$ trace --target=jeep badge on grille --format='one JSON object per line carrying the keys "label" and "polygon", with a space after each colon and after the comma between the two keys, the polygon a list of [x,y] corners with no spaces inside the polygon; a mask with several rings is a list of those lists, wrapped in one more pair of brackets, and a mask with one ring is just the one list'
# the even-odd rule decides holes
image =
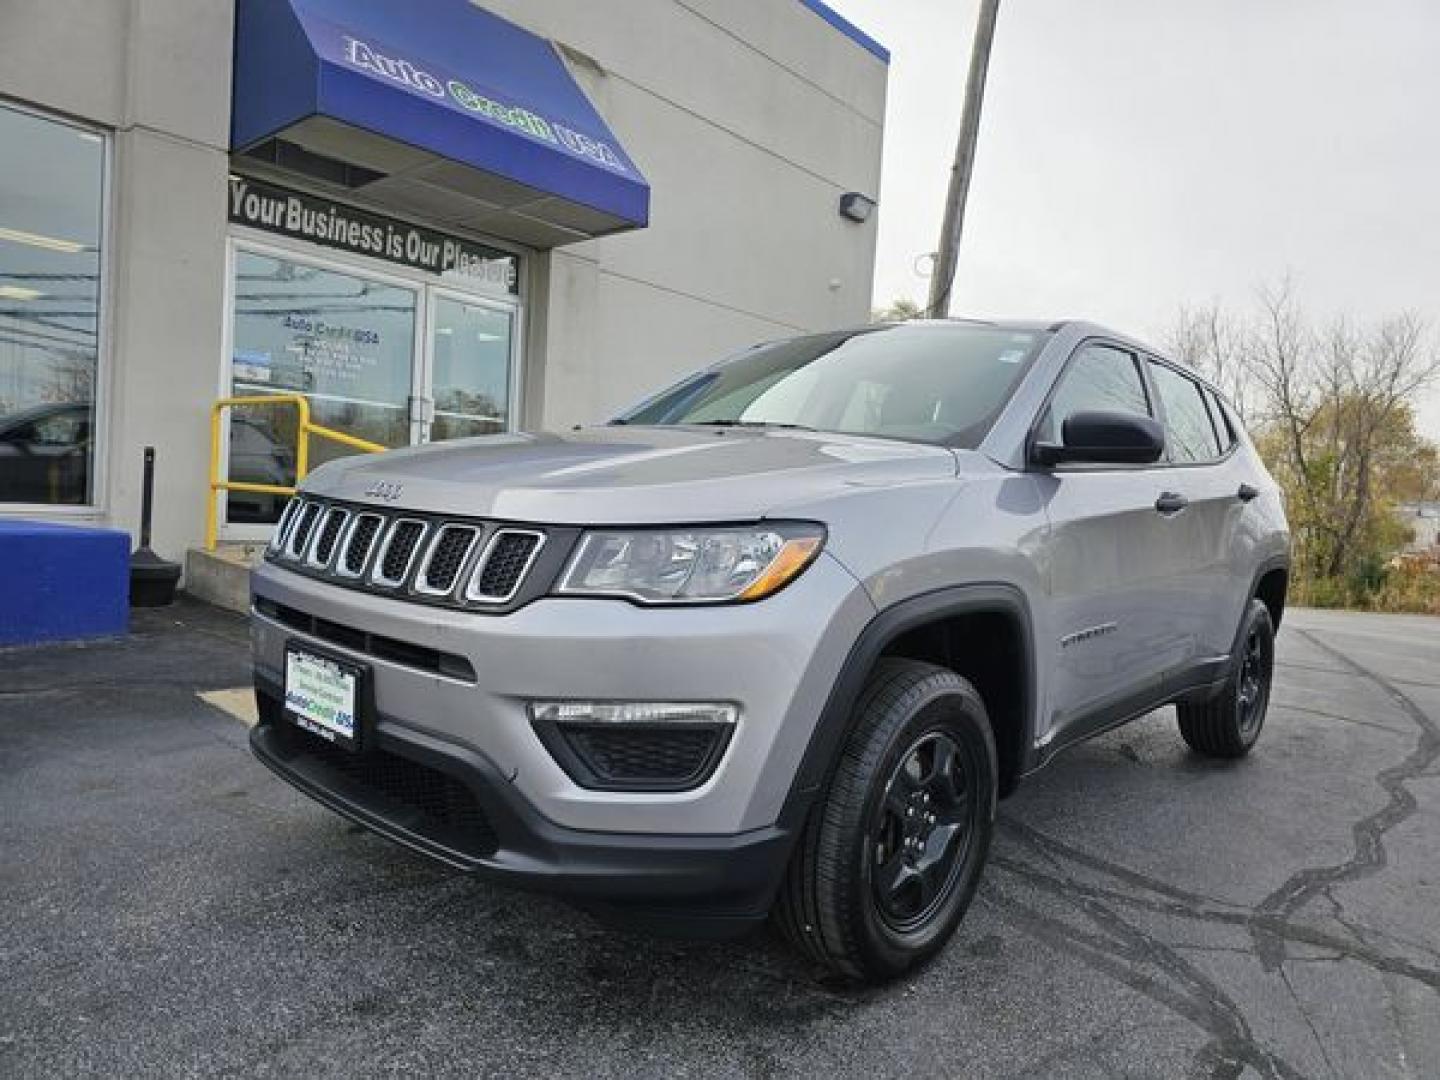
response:
{"label": "jeep badge on grille", "polygon": [[363,492],[363,496],[390,502],[398,500],[403,490],[403,485],[394,482],[380,481],[373,484]]}

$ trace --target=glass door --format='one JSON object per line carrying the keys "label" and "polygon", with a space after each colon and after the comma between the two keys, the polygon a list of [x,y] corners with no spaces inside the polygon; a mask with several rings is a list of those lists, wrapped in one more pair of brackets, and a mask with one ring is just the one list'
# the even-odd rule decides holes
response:
{"label": "glass door", "polygon": [[433,288],[429,290],[429,401],[423,438],[437,441],[509,431],[514,415],[514,393],[518,311],[515,307]]}
{"label": "glass door", "polygon": [[[413,442],[410,402],[415,376],[420,289],[398,280],[340,270],[284,254],[236,247],[232,287],[231,393],[237,396],[297,392],[308,397],[313,421],[389,447],[403,447]],[[296,410],[274,406],[230,409],[228,478],[282,486],[295,484]],[[276,522],[285,497],[232,492],[227,501],[228,525],[267,525]],[[315,438],[310,447],[311,468],[352,450]]]}

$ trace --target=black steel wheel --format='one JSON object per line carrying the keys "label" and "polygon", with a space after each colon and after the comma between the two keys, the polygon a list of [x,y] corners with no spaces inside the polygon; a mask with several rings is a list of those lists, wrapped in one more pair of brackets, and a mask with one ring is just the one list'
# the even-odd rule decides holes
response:
{"label": "black steel wheel", "polygon": [[813,811],[793,857],[774,914],[777,925],[798,948],[834,972],[855,981],[878,981],[898,976],[937,953],[955,931],[977,887],[990,844],[997,796],[997,768],[994,742],[984,704],[972,686],[951,670],[915,660],[885,659],[877,667],[857,702],[855,717],[833,778]]}
{"label": "black steel wheel", "polygon": [[1255,598],[1249,604],[1237,641],[1231,676],[1222,691],[1208,701],[1178,704],[1177,711],[1182,737],[1193,750],[1207,756],[1238,759],[1248,753],[1258,740],[1267,714],[1274,668],[1274,628],[1267,606]]}
{"label": "black steel wheel", "polygon": [[978,769],[973,752],[942,731],[929,731],[915,742],[894,768],[872,821],[870,875],[873,898],[882,919],[896,931],[906,932],[924,924],[945,901],[955,885],[971,840],[980,797],[977,782]]}

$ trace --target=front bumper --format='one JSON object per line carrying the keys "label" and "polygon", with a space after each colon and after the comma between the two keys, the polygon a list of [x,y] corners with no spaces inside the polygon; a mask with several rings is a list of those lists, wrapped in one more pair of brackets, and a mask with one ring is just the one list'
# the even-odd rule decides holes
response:
{"label": "front bumper", "polygon": [[335,811],[392,840],[453,867],[516,886],[555,893],[657,926],[673,919],[677,930],[722,935],[742,931],[766,916],[794,839],[787,830],[771,827],[729,837],[591,832],[558,826],[539,815],[484,756],[411,729],[383,715],[376,718],[369,755],[387,759],[386,769],[406,775],[400,781],[378,786],[354,767],[361,759],[298,730],[282,717],[280,685],[260,676],[255,683],[260,719],[249,740],[257,758],[293,786]]}
{"label": "front bumper", "polygon": [[[798,581],[762,603],[725,607],[648,609],[619,600],[544,598],[505,616],[443,610],[330,585],[266,564],[252,578],[257,606],[310,616],[325,633],[317,637],[304,620],[281,621],[258,610],[251,618],[256,677],[280,683],[287,643],[298,640],[357,660],[373,672],[374,708],[395,726],[479,754],[540,816],[557,825],[585,831],[651,834],[737,835],[775,824],[824,705],[852,645],[874,612],[859,582],[834,560],[824,555]],[[527,707],[535,700],[724,701],[738,706],[738,718],[723,757],[704,783],[683,792],[601,791],[579,786],[549,752],[532,723]]]}
{"label": "front bumper", "polygon": [[[835,561],[823,555],[797,582],[762,603],[730,607],[646,609],[618,600],[544,598],[503,616],[444,610],[340,588],[265,564],[254,573],[252,633],[261,721],[251,739],[259,759],[307,794],[376,831],[452,865],[526,886],[641,909],[652,927],[670,909],[752,921],[767,909],[791,846],[793,822],[778,825],[811,735],[851,646],[874,612],[860,583]],[[685,791],[610,791],[580,787],[554,758],[529,719],[529,701],[564,700],[733,701],[739,715],[723,756],[707,780]],[[280,707],[285,651],[291,641],[349,656],[372,671],[372,725],[366,745],[399,759],[402,774],[415,762],[456,782],[481,811],[483,843],[418,819],[413,810],[352,775],[357,756],[325,746],[297,744]],[[439,788],[424,797],[443,807]]]}

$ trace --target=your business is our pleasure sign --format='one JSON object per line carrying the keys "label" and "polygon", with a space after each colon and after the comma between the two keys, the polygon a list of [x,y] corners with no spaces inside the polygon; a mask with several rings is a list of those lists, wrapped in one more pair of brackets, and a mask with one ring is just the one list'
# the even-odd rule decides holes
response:
{"label": "your business is our pleasure sign", "polygon": [[234,223],[418,269],[438,275],[460,277],[490,290],[514,294],[519,292],[519,258],[511,253],[363,210],[319,196],[284,189],[250,178],[234,176],[230,177],[229,218]]}

